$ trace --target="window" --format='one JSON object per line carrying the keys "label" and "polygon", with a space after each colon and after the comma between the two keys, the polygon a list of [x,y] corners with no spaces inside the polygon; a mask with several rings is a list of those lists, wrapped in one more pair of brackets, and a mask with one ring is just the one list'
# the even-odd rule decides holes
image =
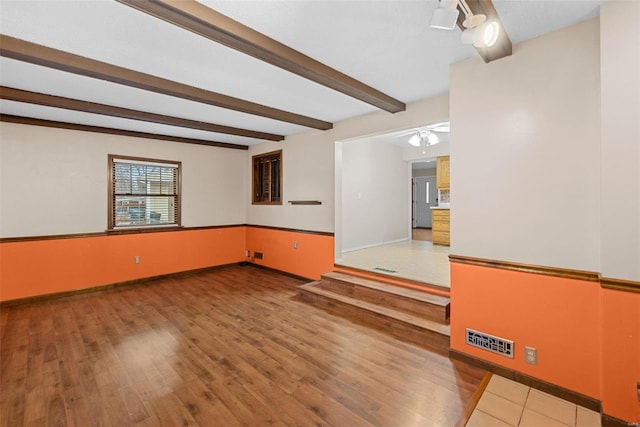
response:
{"label": "window", "polygon": [[279,151],[258,155],[252,157],[253,171],[253,193],[252,204],[282,204],[281,194],[282,188],[282,150]]}
{"label": "window", "polygon": [[180,194],[181,162],[159,160],[109,155],[109,196],[108,229],[114,229],[180,225]]}
{"label": "window", "polygon": [[426,186],[426,198],[425,198],[427,206],[430,202],[430,185],[429,181],[427,181],[425,182]]}

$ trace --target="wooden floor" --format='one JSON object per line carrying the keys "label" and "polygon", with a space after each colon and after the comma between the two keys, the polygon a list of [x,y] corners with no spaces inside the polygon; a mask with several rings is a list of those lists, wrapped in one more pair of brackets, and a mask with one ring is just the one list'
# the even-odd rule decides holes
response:
{"label": "wooden floor", "polygon": [[412,231],[412,240],[428,241],[432,241],[432,229],[417,228],[413,228]]}
{"label": "wooden floor", "polygon": [[266,270],[236,266],[176,279],[1,309],[1,351],[0,418],[4,426],[162,426],[197,425],[206,426],[454,426],[485,372],[335,316],[295,300],[296,287],[302,282]]}

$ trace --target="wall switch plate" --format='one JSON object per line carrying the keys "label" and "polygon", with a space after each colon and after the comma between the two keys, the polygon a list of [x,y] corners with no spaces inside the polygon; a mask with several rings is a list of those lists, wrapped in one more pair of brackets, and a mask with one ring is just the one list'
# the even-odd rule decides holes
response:
{"label": "wall switch plate", "polygon": [[293,243],[293,248],[296,249],[298,248],[298,243],[299,242],[295,241]]}
{"label": "wall switch plate", "polygon": [[525,346],[524,348],[525,358],[525,362],[529,364],[536,365],[537,363],[537,349],[532,347]]}
{"label": "wall switch plate", "polygon": [[134,262],[135,264],[139,264],[140,262],[140,257],[138,256],[134,256]]}

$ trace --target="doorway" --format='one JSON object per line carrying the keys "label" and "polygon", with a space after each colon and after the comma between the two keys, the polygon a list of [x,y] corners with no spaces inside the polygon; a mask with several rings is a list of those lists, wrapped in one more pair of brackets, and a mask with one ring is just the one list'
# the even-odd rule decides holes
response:
{"label": "doorway", "polygon": [[432,212],[431,207],[436,206],[438,202],[437,198],[438,196],[436,184],[436,174],[435,161],[425,161],[423,162],[416,162],[411,165],[412,173],[412,212],[411,235],[412,240],[427,241],[431,241],[432,225]]}
{"label": "doorway", "polygon": [[436,176],[421,176],[414,178],[414,198],[415,202],[414,205],[415,213],[414,211],[415,224],[414,228],[427,229],[432,229],[432,212],[431,207],[437,205]]}
{"label": "doorway", "polygon": [[[360,137],[335,142],[335,229],[334,248],[336,265],[449,288],[449,247],[432,245],[430,224],[431,218],[422,216],[431,214],[429,206],[437,204],[436,157],[449,154],[448,132],[439,132],[440,144],[428,146],[415,146],[407,141],[415,134],[416,128],[391,133]],[[420,228],[416,228],[418,219],[414,210],[415,202],[415,178],[431,176],[431,180],[419,180],[420,194]],[[420,240],[415,240],[414,232],[429,234]]]}

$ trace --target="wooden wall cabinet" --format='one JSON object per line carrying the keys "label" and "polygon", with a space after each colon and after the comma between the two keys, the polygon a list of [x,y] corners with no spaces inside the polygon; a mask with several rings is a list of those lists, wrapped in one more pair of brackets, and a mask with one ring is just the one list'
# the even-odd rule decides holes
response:
{"label": "wooden wall cabinet", "polygon": [[450,210],[446,209],[432,209],[432,243],[441,245],[450,246]]}
{"label": "wooden wall cabinet", "polygon": [[441,157],[437,157],[437,189],[450,189],[450,156],[443,156]]}

